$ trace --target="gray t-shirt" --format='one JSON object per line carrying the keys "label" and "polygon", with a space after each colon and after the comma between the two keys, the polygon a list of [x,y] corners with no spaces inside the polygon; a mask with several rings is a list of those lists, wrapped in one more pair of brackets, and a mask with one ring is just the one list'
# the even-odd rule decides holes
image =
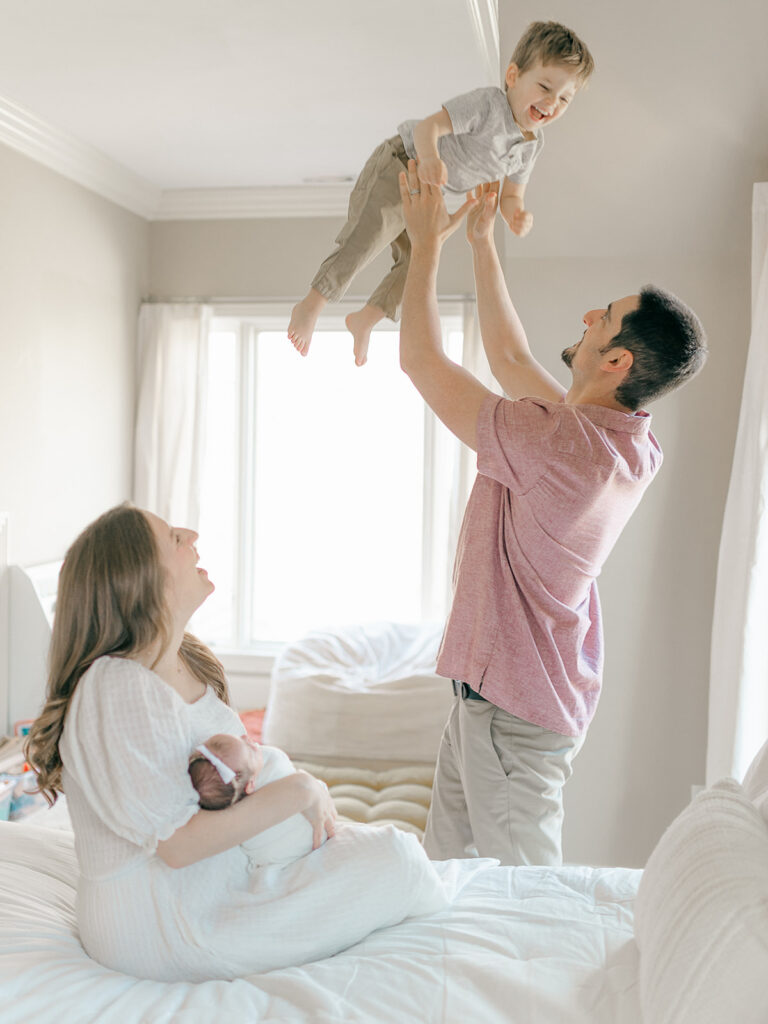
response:
{"label": "gray t-shirt", "polygon": [[[444,103],[453,127],[453,132],[438,139],[438,151],[448,170],[447,190],[462,194],[482,183],[509,178],[511,182],[524,183],[528,181],[535,161],[543,145],[543,137],[540,132],[533,140],[526,140],[514,119],[504,91],[494,86],[479,88],[458,96]],[[397,126],[408,156],[415,159],[416,153],[413,141],[413,132],[418,120],[409,120]]]}

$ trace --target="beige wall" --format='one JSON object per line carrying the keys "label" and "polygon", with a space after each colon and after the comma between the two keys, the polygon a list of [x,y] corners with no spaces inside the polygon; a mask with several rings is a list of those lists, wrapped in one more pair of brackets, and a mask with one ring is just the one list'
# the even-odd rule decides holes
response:
{"label": "beige wall", "polygon": [[0,145],[0,192],[6,199],[0,206],[0,507],[9,514],[9,561],[30,564],[58,558],[82,526],[110,505],[130,496],[134,391],[134,347],[137,307],[147,283],[147,223],[6,147]]}
{"label": "beige wall", "polygon": [[[768,179],[768,137],[763,129],[768,100],[768,67],[762,54],[768,33],[768,7],[760,0],[724,5],[711,0],[649,0],[641,6],[580,0],[554,0],[545,15],[567,22],[587,40],[597,60],[596,78],[560,124],[552,126],[528,192],[535,230],[524,242],[504,239],[509,284],[538,355],[565,381],[556,353],[580,336],[580,314],[651,281],[668,286],[694,305],[709,331],[712,357],[702,377],[654,407],[654,426],[666,453],[665,465],[611,556],[601,580],[607,647],[604,697],[566,793],[565,855],[571,861],[641,864],[661,832],[704,776],[710,624],[719,531],[728,480],[749,328],[749,212],[752,181]],[[294,298],[301,294],[341,223],[330,218],[149,224],[0,145],[0,194],[14,199],[0,206],[0,509],[10,512],[10,559],[30,563],[58,557],[83,522],[130,493],[136,308],[141,295]],[[445,295],[471,291],[471,268],[462,239],[449,241],[438,284]],[[526,23],[543,15],[539,3],[526,0],[501,7],[501,49],[506,58]],[[376,281],[384,259],[357,280],[354,295],[363,297]]]}
{"label": "beige wall", "polygon": [[[546,366],[563,381],[568,380],[558,352],[581,336],[581,314],[655,280],[682,295],[696,308],[710,332],[712,350],[706,372],[687,388],[660,401],[654,410],[654,427],[665,449],[665,464],[609,560],[600,583],[607,647],[604,697],[566,795],[565,855],[570,861],[641,865],[664,827],[689,798],[691,785],[704,781],[710,624],[719,533],[735,430],[748,330],[749,285],[748,230],[742,230],[743,251],[735,258],[719,259],[716,251],[685,258],[654,253],[605,259],[594,254],[526,259],[521,254],[522,245],[500,234],[509,285],[533,344]],[[162,297],[192,295],[291,297],[300,295],[338,226],[331,220],[242,221],[154,223],[151,227],[152,292]],[[440,288],[444,294],[472,292],[472,278],[467,246],[459,236],[450,240],[441,271]],[[373,267],[356,289],[360,295],[378,279]]]}
{"label": "beige wall", "polygon": [[692,785],[704,783],[710,632],[720,527],[729,477],[749,328],[749,276],[747,254],[734,263],[657,259],[652,266],[646,260],[507,260],[507,276],[531,340],[549,369],[564,382],[567,378],[558,357],[561,349],[581,337],[580,314],[636,290],[650,280],[679,293],[696,309],[708,329],[711,352],[705,371],[686,387],[652,405],[653,427],[666,455],[662,467],[607,562],[599,582],[605,629],[606,655],[603,696],[566,793],[565,854],[570,861],[641,865],[665,826],[689,800]]}
{"label": "beige wall", "polygon": [[[573,862],[642,864],[660,834],[704,777],[710,633],[719,532],[727,488],[749,332],[750,205],[752,181],[768,179],[768,138],[758,129],[768,102],[768,76],[761,51],[768,32],[768,8],[755,0],[741,0],[736,8],[691,0],[651,0],[642,6],[596,4],[591,0],[556,0],[545,15],[565,21],[587,40],[597,61],[597,75],[560,124],[552,126],[527,195],[536,221],[528,240],[503,239],[507,279],[538,356],[562,380],[567,380],[557,354],[581,335],[581,313],[654,281],[675,291],[698,311],[710,336],[711,356],[705,372],[687,388],[655,405],[653,426],[665,450],[665,464],[606,565],[600,584],[606,635],[606,667],[603,699],[566,794],[565,856]],[[338,221],[302,220],[154,224],[151,228],[151,284],[155,295],[298,297],[327,250]],[[444,295],[471,290],[471,267],[459,236],[449,242],[439,282]],[[527,23],[542,15],[539,4],[501,5],[501,49],[506,58]],[[378,277],[372,268],[353,288],[363,296]]]}
{"label": "beige wall", "polygon": [[[334,239],[344,220],[332,218],[285,218],[240,220],[155,222],[151,226],[151,291],[156,298],[183,297],[228,297],[297,299],[305,293],[320,261],[334,248]],[[447,244],[440,279],[440,289],[445,294],[455,295],[472,293],[471,259],[460,237],[454,236]],[[353,281],[348,298],[363,298],[370,294],[391,263],[388,253],[383,253]]]}
{"label": "beige wall", "polygon": [[[750,216],[752,181],[768,179],[768,138],[762,128],[768,97],[768,74],[761,50],[768,35],[768,7],[750,0],[728,5],[690,0],[649,0],[643,6],[556,0],[543,15],[567,23],[587,42],[597,62],[595,77],[563,119],[546,130],[546,144],[527,193],[535,219],[533,233],[523,242],[506,238],[506,271],[523,319],[542,358],[559,377],[557,352],[580,337],[579,315],[653,281],[674,291],[697,310],[709,334],[711,355],[703,374],[678,393],[653,405],[653,427],[665,451],[665,463],[607,563],[600,582],[606,637],[606,669],[600,707],[566,792],[565,855],[569,860],[639,865],[705,774],[710,631],[720,527],[729,478],[749,332]],[[522,30],[544,12],[533,0],[500,7],[501,54],[508,59]]]}

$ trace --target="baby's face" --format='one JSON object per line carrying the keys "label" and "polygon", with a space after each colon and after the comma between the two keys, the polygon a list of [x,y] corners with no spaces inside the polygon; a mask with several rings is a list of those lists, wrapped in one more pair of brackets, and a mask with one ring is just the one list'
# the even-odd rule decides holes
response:
{"label": "baby's face", "polygon": [[261,746],[249,737],[245,736],[240,738],[238,745],[239,764],[232,764],[231,767],[239,773],[243,773],[248,778],[255,778],[261,770],[263,765],[263,755]]}
{"label": "baby's face", "polygon": [[255,778],[261,770],[263,762],[263,757],[260,745],[246,736],[239,737],[228,734],[219,734],[210,741],[211,750],[230,768],[247,781]]}

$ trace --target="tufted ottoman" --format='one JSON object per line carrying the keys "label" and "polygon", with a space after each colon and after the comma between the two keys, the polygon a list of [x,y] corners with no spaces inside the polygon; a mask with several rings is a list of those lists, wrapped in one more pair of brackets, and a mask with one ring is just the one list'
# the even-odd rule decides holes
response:
{"label": "tufted ottoman", "polygon": [[379,770],[399,765],[427,764],[434,767],[441,736],[453,698],[450,682],[434,672],[441,627],[378,622],[311,632],[285,648],[275,661],[264,723],[263,742],[284,749],[294,760],[337,765],[349,764]]}
{"label": "tufted ottoman", "polygon": [[429,765],[411,765],[378,771],[354,766],[337,767],[306,762],[295,762],[297,768],[302,768],[327,784],[341,821],[360,822],[378,825],[393,824],[403,830],[414,834],[422,841],[431,797],[434,769]]}

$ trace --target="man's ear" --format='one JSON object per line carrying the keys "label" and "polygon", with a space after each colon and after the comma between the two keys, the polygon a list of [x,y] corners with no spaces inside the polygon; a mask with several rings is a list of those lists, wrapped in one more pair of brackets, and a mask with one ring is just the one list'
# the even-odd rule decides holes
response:
{"label": "man's ear", "polygon": [[624,348],[615,348],[609,350],[604,359],[601,365],[601,369],[608,373],[625,372],[630,370],[634,361],[634,357],[632,352]]}
{"label": "man's ear", "polygon": [[250,778],[246,784],[244,791],[246,794],[250,794],[255,791],[256,781],[254,778]]}
{"label": "man's ear", "polygon": [[505,74],[505,82],[507,87],[510,88],[514,86],[519,76],[519,67],[514,63],[510,63]]}

